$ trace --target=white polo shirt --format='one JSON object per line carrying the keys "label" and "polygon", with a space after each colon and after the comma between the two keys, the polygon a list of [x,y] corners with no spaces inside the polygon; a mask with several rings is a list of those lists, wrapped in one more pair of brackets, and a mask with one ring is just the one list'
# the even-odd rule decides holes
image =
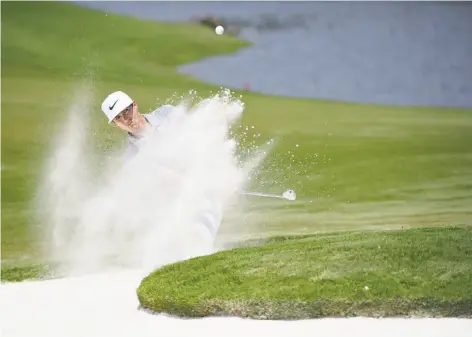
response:
{"label": "white polo shirt", "polygon": [[[175,107],[171,105],[164,105],[148,114],[143,114],[143,115],[147,121],[151,126],[153,132],[159,131],[160,127],[167,117],[168,115]],[[128,143],[125,155],[125,159],[129,159],[139,152],[139,145],[141,138],[132,134],[128,132]]]}

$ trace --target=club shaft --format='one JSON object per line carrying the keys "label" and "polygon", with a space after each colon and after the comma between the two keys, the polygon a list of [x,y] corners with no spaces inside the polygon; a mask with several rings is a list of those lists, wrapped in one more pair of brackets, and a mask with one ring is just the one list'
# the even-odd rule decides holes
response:
{"label": "club shaft", "polygon": [[286,199],[283,196],[274,194],[270,194],[257,192],[242,192],[242,194],[247,195],[259,196],[266,197],[275,198],[279,198]]}

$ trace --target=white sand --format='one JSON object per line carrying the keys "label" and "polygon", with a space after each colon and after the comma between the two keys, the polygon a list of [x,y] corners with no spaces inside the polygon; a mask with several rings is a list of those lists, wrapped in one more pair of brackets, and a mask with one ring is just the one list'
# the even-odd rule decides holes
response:
{"label": "white sand", "polygon": [[407,336],[442,337],[471,336],[472,320],[458,319],[378,319],[362,318],[340,319],[323,319],[296,321],[262,321],[233,318],[214,317],[186,320],[164,315],[153,315],[137,309],[139,304],[135,291],[144,273],[133,271],[109,274],[43,281],[3,284],[0,288],[1,308],[0,317],[4,337],[22,336],[26,337],[51,337],[134,336],[138,337],[157,336],[261,336],[359,336],[366,337]]}

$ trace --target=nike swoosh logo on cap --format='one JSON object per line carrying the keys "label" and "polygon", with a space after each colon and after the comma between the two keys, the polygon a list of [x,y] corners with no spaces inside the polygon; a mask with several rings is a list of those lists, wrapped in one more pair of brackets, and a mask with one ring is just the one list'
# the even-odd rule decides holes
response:
{"label": "nike swoosh logo on cap", "polygon": [[109,106],[109,109],[112,110],[118,101],[119,100],[116,100],[113,105]]}

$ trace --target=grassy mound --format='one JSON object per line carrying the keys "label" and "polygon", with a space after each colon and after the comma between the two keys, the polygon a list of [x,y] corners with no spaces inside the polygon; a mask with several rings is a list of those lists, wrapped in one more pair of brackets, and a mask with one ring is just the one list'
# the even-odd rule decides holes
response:
{"label": "grassy mound", "polygon": [[285,237],[281,237],[270,240],[263,246],[236,249],[167,266],[154,272],[143,280],[137,291],[141,306],[156,312],[165,312],[181,316],[229,315],[269,319],[298,319],[325,316],[395,316],[408,315],[431,316],[472,316],[472,227],[456,227],[412,229],[381,232],[346,233]]}
{"label": "grassy mound", "polygon": [[[242,123],[261,135],[256,140],[262,143],[273,137],[277,140],[275,148],[260,171],[259,178],[266,183],[253,189],[276,193],[289,186],[297,191],[298,200],[292,203],[252,198],[246,213],[235,218],[228,215],[220,234],[236,239],[247,234],[260,236],[318,232],[322,231],[433,226],[471,222],[471,213],[472,117],[471,110],[428,108],[396,108],[268,96],[243,92],[246,108]],[[11,279],[31,275],[37,272],[14,272],[17,266],[33,266],[44,262],[39,249],[43,242],[32,203],[45,153],[58,125],[67,113],[81,80],[85,78],[92,84],[93,104],[90,110],[91,122],[90,136],[95,143],[97,152],[105,157],[109,150],[122,146],[126,135],[108,125],[98,106],[105,95],[119,88],[129,93],[137,100],[141,111],[147,112],[162,103],[175,93],[180,96],[195,88],[202,96],[217,88],[176,72],[176,66],[212,55],[234,52],[247,44],[226,35],[219,36],[209,29],[195,25],[145,21],[89,9],[62,2],[2,2],[2,102],[2,178],[1,251],[3,267],[12,268]]]}

